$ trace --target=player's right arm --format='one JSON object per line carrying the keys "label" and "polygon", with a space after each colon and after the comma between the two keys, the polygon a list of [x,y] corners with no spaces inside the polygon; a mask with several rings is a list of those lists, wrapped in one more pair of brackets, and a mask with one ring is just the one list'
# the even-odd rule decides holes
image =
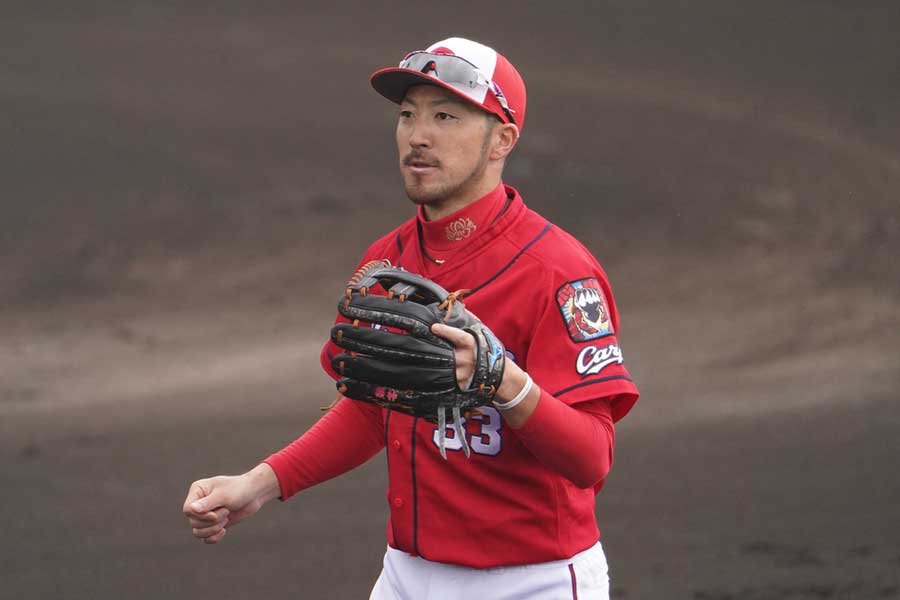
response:
{"label": "player's right arm", "polygon": [[343,399],[302,436],[280,451],[266,458],[264,462],[243,475],[213,477],[196,481],[191,486],[182,510],[189,520],[194,536],[207,543],[218,543],[224,536],[228,528],[254,514],[264,505],[276,497],[285,500],[302,490],[345,473],[362,464],[383,448],[384,438],[381,411],[379,407]]}
{"label": "player's right arm", "polygon": [[[273,454],[249,472],[238,476],[219,476],[198,480],[191,485],[183,507],[183,512],[191,524],[193,535],[206,543],[216,544],[225,536],[227,528],[256,513],[264,505],[276,497],[285,500],[302,490],[340,475],[366,462],[384,446],[384,432],[381,408],[375,406],[342,399],[306,433],[280,451]],[[379,256],[383,246],[394,239],[393,232],[371,246],[359,265]],[[321,362],[327,373],[337,380],[337,374],[330,368],[329,341],[323,349]]]}

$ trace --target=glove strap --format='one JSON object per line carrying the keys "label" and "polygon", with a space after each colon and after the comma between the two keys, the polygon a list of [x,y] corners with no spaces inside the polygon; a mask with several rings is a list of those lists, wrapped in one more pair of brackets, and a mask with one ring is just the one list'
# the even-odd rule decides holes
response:
{"label": "glove strap", "polygon": [[493,406],[499,410],[503,411],[507,411],[512,409],[519,405],[533,388],[534,382],[530,376],[526,371],[526,381],[522,389],[513,399],[508,402],[504,403],[493,402]]}

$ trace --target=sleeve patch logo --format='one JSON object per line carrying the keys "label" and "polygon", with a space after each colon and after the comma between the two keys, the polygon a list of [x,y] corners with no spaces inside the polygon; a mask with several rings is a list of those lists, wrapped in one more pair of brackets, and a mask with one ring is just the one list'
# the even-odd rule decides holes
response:
{"label": "sleeve patch logo", "polygon": [[594,278],[587,278],[566,283],[557,292],[557,302],[562,316],[566,324],[569,335],[573,341],[579,342],[587,341],[614,334],[607,302],[598,281]]}
{"label": "sleeve patch logo", "polygon": [[615,364],[623,364],[623,358],[622,353],[619,346],[612,344],[602,348],[594,346],[585,347],[579,354],[576,360],[576,371],[583,377],[596,374],[608,366]]}

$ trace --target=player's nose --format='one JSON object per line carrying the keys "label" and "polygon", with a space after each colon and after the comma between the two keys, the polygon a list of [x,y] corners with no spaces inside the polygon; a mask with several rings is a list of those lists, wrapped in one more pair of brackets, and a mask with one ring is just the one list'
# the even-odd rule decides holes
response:
{"label": "player's nose", "polygon": [[421,124],[416,124],[411,129],[408,140],[410,147],[415,148],[430,148],[433,142],[431,134],[425,126]]}

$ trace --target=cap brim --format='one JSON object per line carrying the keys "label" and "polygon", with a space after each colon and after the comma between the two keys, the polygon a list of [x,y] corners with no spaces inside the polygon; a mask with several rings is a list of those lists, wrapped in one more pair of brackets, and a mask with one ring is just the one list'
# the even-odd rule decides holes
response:
{"label": "cap brim", "polygon": [[402,102],[409,88],[414,85],[427,84],[433,85],[443,88],[468,101],[480,108],[484,109],[484,106],[454,88],[435,78],[414,70],[393,67],[379,70],[372,74],[370,78],[370,83],[377,92],[386,98],[398,104]]}

